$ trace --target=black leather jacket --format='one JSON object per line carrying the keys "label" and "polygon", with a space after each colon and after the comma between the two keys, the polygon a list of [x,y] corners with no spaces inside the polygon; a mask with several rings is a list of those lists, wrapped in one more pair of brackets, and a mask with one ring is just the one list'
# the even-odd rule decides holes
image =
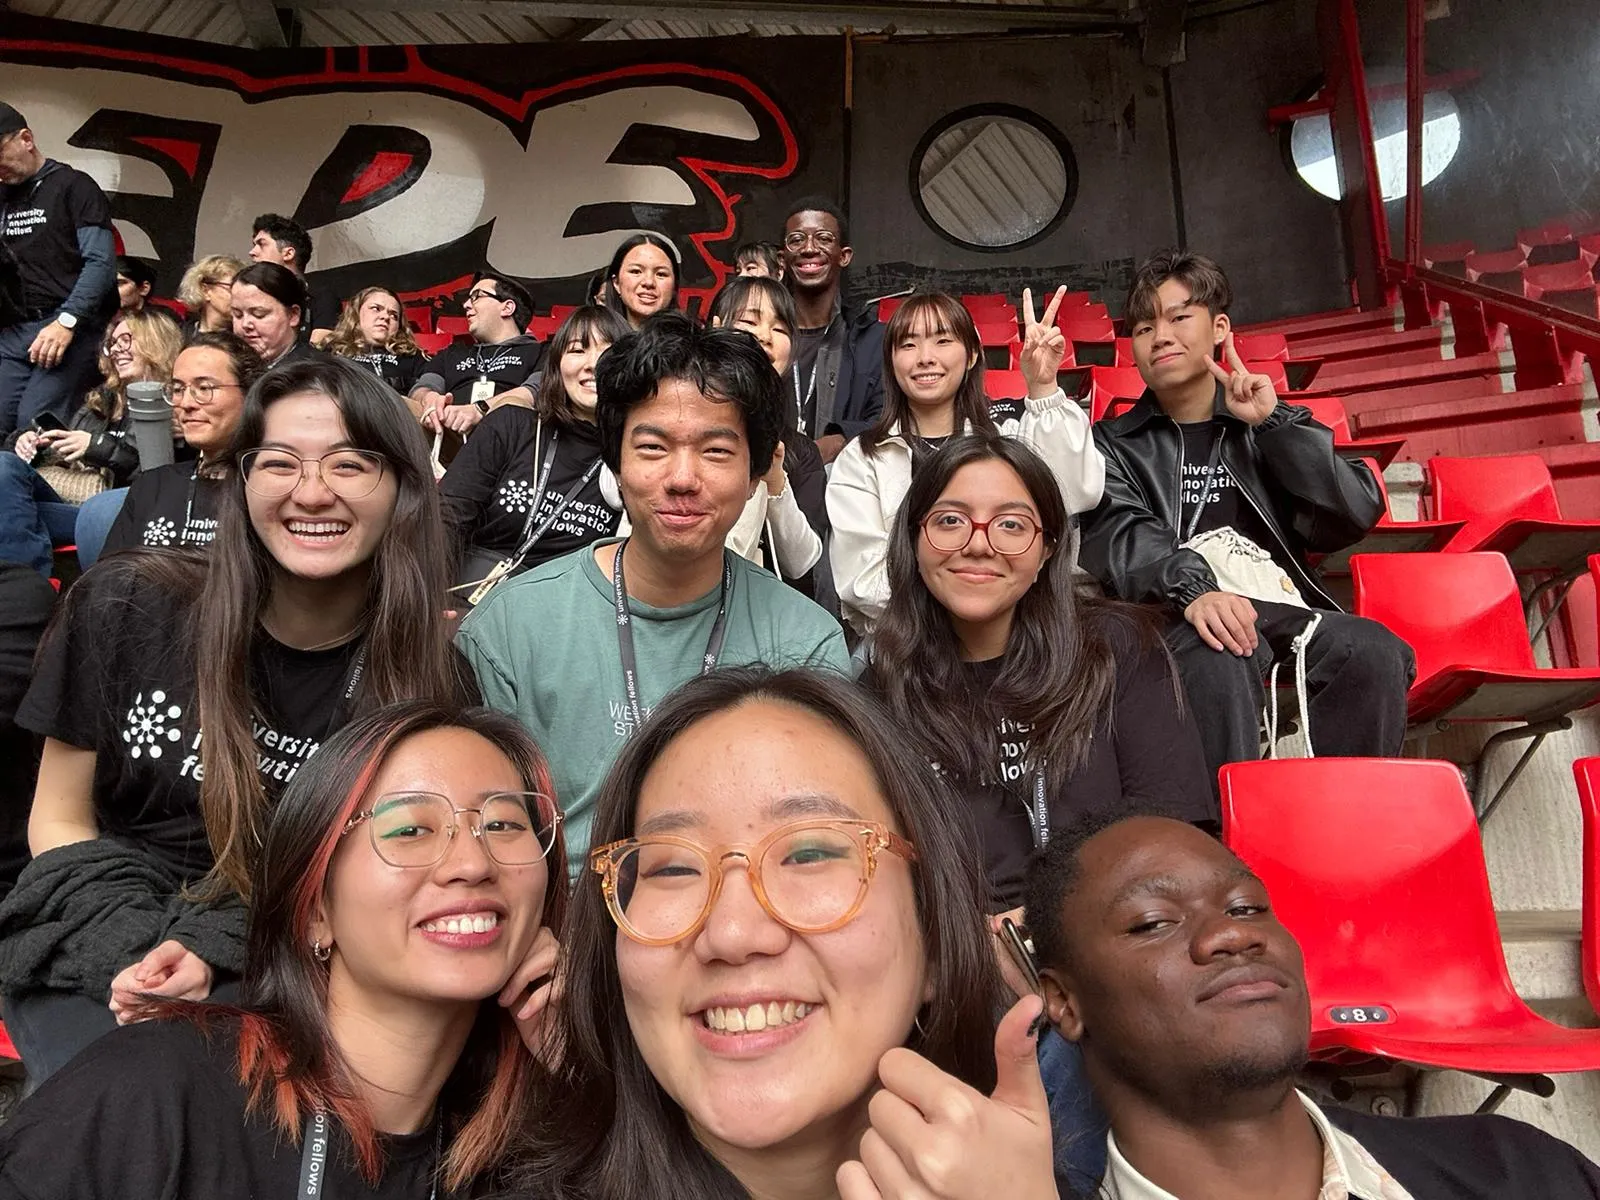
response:
{"label": "black leather jacket", "polygon": [[[1182,432],[1148,390],[1126,415],[1094,425],[1095,442],[1106,459],[1104,499],[1085,521],[1079,563],[1113,594],[1127,601],[1167,604],[1181,611],[1205,592],[1217,590],[1217,580],[1201,554],[1179,547],[1180,480],[1183,451]],[[1282,403],[1254,428],[1229,413],[1219,384],[1215,411],[1224,428],[1220,459],[1277,540],[1276,556],[1288,562],[1302,594],[1312,606],[1337,610],[1306,557],[1308,552],[1328,553],[1357,542],[1384,514],[1382,491],[1366,465],[1336,456],[1331,431],[1313,421],[1306,407]]]}

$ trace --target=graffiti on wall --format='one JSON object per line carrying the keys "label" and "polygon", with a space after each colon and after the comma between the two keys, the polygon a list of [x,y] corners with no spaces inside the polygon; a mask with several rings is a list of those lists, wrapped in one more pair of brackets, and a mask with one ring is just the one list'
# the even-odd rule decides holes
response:
{"label": "graffiti on wall", "polygon": [[[244,255],[258,212],[292,214],[315,239],[311,277],[347,294],[366,283],[382,281],[414,297],[455,291],[480,264],[526,281],[540,304],[578,299],[587,276],[605,266],[620,239],[643,228],[667,232],[683,252],[686,300],[703,300],[727,277],[736,242],[777,232],[756,224],[750,193],[761,192],[765,222],[795,187],[802,155],[793,120],[778,101],[746,72],[695,62],[629,62],[526,89],[495,88],[439,65],[415,47],[386,52],[379,70],[365,52],[316,52],[321,67],[262,77],[230,64],[137,47],[65,45],[38,39],[0,40],[5,98],[26,114],[46,152],[84,168],[106,189],[124,250],[157,263],[161,290],[171,292],[190,260],[213,251]],[[490,56],[527,48],[480,48]]]}

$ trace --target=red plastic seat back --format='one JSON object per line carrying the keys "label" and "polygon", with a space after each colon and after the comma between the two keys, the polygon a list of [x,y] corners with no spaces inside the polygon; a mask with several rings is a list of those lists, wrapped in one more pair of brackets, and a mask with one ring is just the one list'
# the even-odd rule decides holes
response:
{"label": "red plastic seat back", "polygon": [[1089,391],[1091,421],[1097,421],[1103,418],[1110,407],[1118,401],[1132,401],[1142,396],[1147,386],[1136,367],[1107,367],[1095,366],[1090,368]]}
{"label": "red plastic seat back", "polygon": [[[1336,441],[1345,442],[1352,440],[1346,410],[1341,400],[1337,397],[1312,397],[1303,399],[1287,399],[1283,402],[1295,404],[1310,410],[1313,418],[1333,432]],[[1376,472],[1381,481],[1381,470]]]}
{"label": "red plastic seat back", "polygon": [[887,298],[879,300],[877,304],[877,320],[881,323],[887,323],[898,309],[903,305],[908,297],[901,296]]}
{"label": "red plastic seat back", "polygon": [[1116,337],[1112,321],[1105,316],[1083,316],[1084,308],[1063,309],[1057,312],[1057,325],[1069,341],[1103,343],[1114,344]]}
{"label": "red plastic seat back", "polygon": [[1525,1011],[1514,992],[1505,963],[1475,815],[1457,768],[1450,763],[1424,760],[1328,758],[1271,760],[1227,765],[1220,772],[1224,840],[1262,880],[1280,920],[1301,941],[1315,1027],[1327,1027],[1326,1011],[1332,1005],[1381,1005],[1393,1010],[1397,1034],[1408,1018],[1452,1026],[1479,1026]]}
{"label": "red plastic seat back", "polygon": [[578,306],[570,305],[552,305],[550,315],[553,318],[558,322],[563,321],[570,316],[576,311]]}
{"label": "red plastic seat back", "polygon": [[1453,667],[1508,671],[1536,670],[1516,579],[1505,557],[1497,553],[1412,553],[1408,554],[1357,554],[1350,558],[1355,614],[1379,621],[1411,646],[1416,658],[1418,685]]}
{"label": "red plastic seat back", "polygon": [[471,337],[468,319],[464,317],[456,317],[442,316],[437,318],[435,326],[436,332],[449,335],[453,337],[466,338]]}
{"label": "red plastic seat back", "polygon": [[1002,318],[981,318],[975,321],[980,343],[985,346],[1007,346],[1020,340],[1018,329],[1014,320]]}
{"label": "red plastic seat back", "polygon": [[434,310],[430,305],[405,307],[403,314],[406,323],[416,332],[433,333]]}
{"label": "red plastic seat back", "polygon": [[1575,760],[1573,766],[1581,808],[1583,833],[1581,970],[1584,989],[1591,1005],[1600,1011],[1600,758],[1588,757]]}
{"label": "red plastic seat back", "polygon": [[984,388],[986,396],[992,400],[1018,399],[1027,396],[1027,385],[1021,370],[987,369],[984,374]]}
{"label": "red plastic seat back", "polygon": [[980,310],[986,310],[991,311],[997,309],[1016,311],[1012,301],[1004,293],[989,293],[987,294],[964,294],[960,296],[960,303],[970,311],[975,313]]}
{"label": "red plastic seat back", "polygon": [[1456,548],[1469,548],[1478,545],[1507,522],[1515,519],[1559,520],[1561,516],[1550,471],[1543,458],[1536,454],[1472,457],[1434,457],[1427,463],[1432,485],[1432,514],[1438,520],[1463,520],[1466,524],[1450,545]]}
{"label": "red plastic seat back", "polygon": [[548,341],[560,327],[564,319],[553,314],[549,316],[534,315],[530,318],[525,333],[541,341]]}
{"label": "red plastic seat back", "polygon": [[1235,347],[1241,358],[1248,360],[1286,360],[1290,357],[1287,337],[1282,334],[1266,333],[1268,334],[1235,334]]}
{"label": "red plastic seat back", "polygon": [[1581,259],[1575,261],[1528,267],[1523,271],[1524,291],[1529,299],[1538,299],[1546,292],[1592,290],[1596,285],[1592,264]]}
{"label": "red plastic seat back", "polygon": [[421,350],[430,357],[449,347],[453,340],[450,334],[444,333],[436,333],[418,332],[413,335],[413,339]]}

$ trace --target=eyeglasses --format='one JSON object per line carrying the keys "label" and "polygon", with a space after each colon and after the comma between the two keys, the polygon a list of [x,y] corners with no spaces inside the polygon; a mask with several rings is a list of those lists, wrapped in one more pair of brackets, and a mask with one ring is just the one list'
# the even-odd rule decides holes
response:
{"label": "eyeglasses", "polygon": [[471,304],[485,299],[499,301],[504,299],[493,292],[480,289],[473,289],[466,295],[465,304]]}
{"label": "eyeglasses", "polygon": [[105,348],[109,353],[119,350],[132,349],[134,342],[133,335],[129,331],[116,336],[105,341]]}
{"label": "eyeglasses", "polygon": [[222,279],[212,278],[203,279],[203,286],[208,287],[218,286],[231,288],[233,281],[231,278]]}
{"label": "eyeglasses", "polygon": [[487,855],[501,866],[531,865],[545,858],[553,846],[561,815],[549,797],[533,792],[498,792],[485,797],[477,808],[457,808],[446,795],[428,792],[399,792],[380,795],[370,808],[355,814],[346,824],[341,836],[348,835],[359,823],[368,822],[372,846],[382,862],[401,868],[428,868],[443,860],[464,820]]}
{"label": "eyeglasses", "polygon": [[239,460],[246,488],[262,497],[281,498],[290,495],[305,478],[305,467],[314,466],[322,483],[337,496],[350,500],[362,498],[374,492],[383,476],[386,460],[379,453],[357,450],[342,450],[314,459],[305,459],[287,450],[260,448],[247,451]]}
{"label": "eyeglasses", "polygon": [[786,234],[783,245],[791,251],[800,252],[809,244],[813,243],[823,251],[831,250],[839,241],[838,235],[829,230],[815,230],[811,231],[796,231]]}
{"label": "eyeglasses", "polygon": [[775,920],[797,933],[833,932],[851,921],[861,909],[882,852],[888,851],[908,862],[916,861],[915,847],[879,822],[813,819],[782,825],[753,846],[738,844],[709,848],[678,836],[662,835],[625,839],[591,851],[590,869],[600,876],[606,903],[619,929],[633,941],[646,945],[667,945],[695,935],[709,916],[719,894],[729,858],[743,859],[757,903]]}
{"label": "eyeglasses", "polygon": [[1041,532],[1040,525],[1032,517],[1022,513],[1005,513],[983,522],[976,521],[959,510],[942,509],[931,512],[922,524],[924,535],[932,548],[942,552],[953,553],[966,549],[976,531],[984,532],[990,547],[995,553],[1009,557],[1020,556],[1031,548]]}
{"label": "eyeglasses", "polygon": [[236,388],[242,390],[242,385],[225,383],[204,379],[188,384],[175,380],[171,384],[169,390],[163,397],[169,405],[176,406],[187,398],[197,404],[204,405],[210,404],[217,390]]}

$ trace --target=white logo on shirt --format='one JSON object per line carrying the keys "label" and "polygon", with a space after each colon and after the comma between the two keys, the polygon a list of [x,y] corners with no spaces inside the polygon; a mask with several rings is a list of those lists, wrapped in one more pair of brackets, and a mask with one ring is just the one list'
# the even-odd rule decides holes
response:
{"label": "white logo on shirt", "polygon": [[177,704],[167,705],[165,691],[157,690],[151,693],[147,703],[142,692],[137,694],[127,714],[127,725],[122,734],[123,740],[130,746],[129,755],[136,759],[145,756],[158,760],[163,754],[162,742],[177,743],[183,737],[178,725],[183,711]]}
{"label": "white logo on shirt", "polygon": [[143,539],[145,546],[162,547],[169,547],[173,545],[177,532],[176,523],[165,517],[157,517],[148,522],[144,529]]}
{"label": "white logo on shirt", "polygon": [[500,489],[498,495],[500,506],[510,513],[521,514],[526,513],[532,505],[534,497],[534,487],[528,482],[516,479],[507,481]]}

